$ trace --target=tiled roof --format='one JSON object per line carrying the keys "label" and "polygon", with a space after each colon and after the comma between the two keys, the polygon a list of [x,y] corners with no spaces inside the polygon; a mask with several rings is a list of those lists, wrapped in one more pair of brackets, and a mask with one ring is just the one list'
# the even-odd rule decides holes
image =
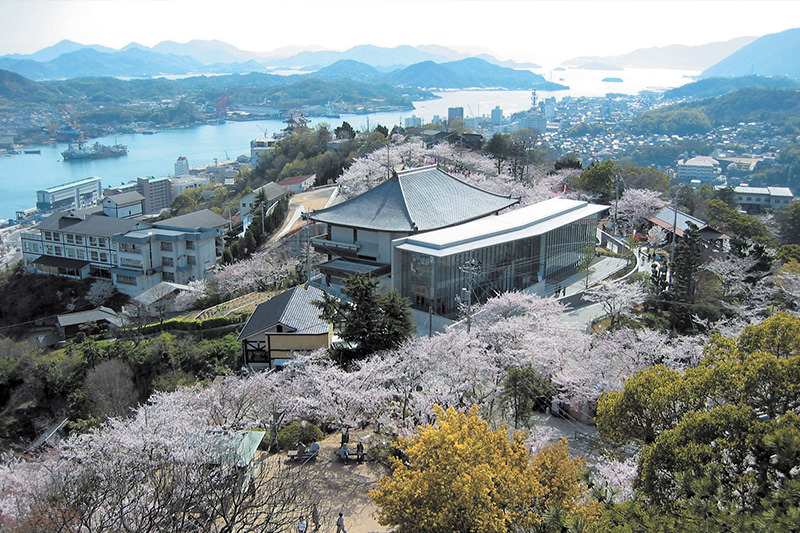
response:
{"label": "tiled roof", "polygon": [[703,229],[708,226],[706,222],[691,216],[678,210],[676,219],[675,214],[675,209],[670,207],[665,207],[652,216],[649,220],[666,229],[671,231],[675,222],[676,232],[678,236],[683,236],[683,232],[689,228],[688,224],[692,223],[699,229]]}
{"label": "tiled roof", "polygon": [[320,334],[329,331],[329,324],[323,321],[319,316],[320,310],[310,302],[323,300],[323,292],[318,288],[311,286],[298,286],[277,295],[258,306],[248,320],[238,338],[240,341],[262,333],[279,324],[288,329],[287,333],[310,334]]}
{"label": "tiled roof", "polygon": [[118,218],[97,214],[88,216],[83,220],[70,216],[65,215],[63,212],[57,212],[52,215],[37,225],[36,229],[66,231],[72,233],[86,235],[110,237],[116,234],[126,232],[139,223],[135,220]]}
{"label": "tiled roof", "polygon": [[286,189],[274,182],[270,182],[258,188],[253,190],[253,192],[257,198],[259,194],[262,190],[265,196],[268,201],[270,201],[286,194]]}
{"label": "tiled roof", "polygon": [[142,195],[135,191],[133,192],[127,192],[105,197],[107,200],[111,201],[117,205],[125,205],[134,203],[139,202],[145,199]]}
{"label": "tiled roof", "polygon": [[303,183],[310,178],[314,177],[316,174],[310,174],[308,175],[296,176],[283,179],[277,184],[283,187],[294,185],[298,185]]}
{"label": "tiled roof", "polygon": [[227,220],[207,209],[202,210],[163,220],[153,223],[155,227],[174,229],[191,230],[201,228],[214,229],[228,224]]}
{"label": "tiled roof", "polygon": [[380,231],[401,232],[427,231],[454,225],[486,216],[518,203],[519,199],[488,192],[451,176],[434,165],[402,172],[367,192],[338,205],[311,213],[310,218],[319,222]]}

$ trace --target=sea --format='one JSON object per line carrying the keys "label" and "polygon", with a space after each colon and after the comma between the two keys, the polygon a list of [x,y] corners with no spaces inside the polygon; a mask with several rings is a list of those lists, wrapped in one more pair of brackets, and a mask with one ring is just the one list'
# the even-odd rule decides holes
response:
{"label": "sea", "polygon": [[[117,186],[140,177],[161,177],[173,175],[175,160],[180,156],[186,156],[191,167],[203,166],[249,154],[249,144],[252,139],[279,132],[285,125],[280,120],[230,121],[222,124],[160,130],[154,135],[128,134],[92,139],[104,144],[126,144],[130,150],[127,156],[97,160],[63,161],[61,153],[69,147],[66,143],[25,146],[25,150],[40,150],[39,154],[0,155],[0,219],[14,218],[17,211],[33,207],[36,202],[36,191],[89,177],[100,177],[104,187]],[[310,118],[312,127],[325,122],[333,129],[346,120],[357,130],[366,130],[380,124],[390,127],[404,124],[404,119],[414,115],[429,123],[435,116],[446,118],[449,107],[464,107],[464,117],[487,115],[498,105],[506,116],[531,108],[531,91],[483,90],[460,90],[435,93],[441,98],[414,103],[414,109],[398,111],[353,115],[342,115],[338,118]],[[699,71],[646,69],[604,70],[567,69],[539,72],[549,80],[569,86],[569,90],[537,93],[537,98],[600,97],[609,93],[634,94],[644,90],[661,91],[691,82]],[[609,82],[605,78],[618,78],[623,81]]]}

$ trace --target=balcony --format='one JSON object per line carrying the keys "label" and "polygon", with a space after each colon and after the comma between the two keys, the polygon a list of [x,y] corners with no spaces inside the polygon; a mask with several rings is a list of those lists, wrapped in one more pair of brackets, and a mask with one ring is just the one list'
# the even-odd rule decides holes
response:
{"label": "balcony", "polygon": [[330,240],[324,237],[316,237],[311,239],[311,243],[315,250],[321,253],[338,256],[347,257],[356,257],[360,248],[360,244]]}

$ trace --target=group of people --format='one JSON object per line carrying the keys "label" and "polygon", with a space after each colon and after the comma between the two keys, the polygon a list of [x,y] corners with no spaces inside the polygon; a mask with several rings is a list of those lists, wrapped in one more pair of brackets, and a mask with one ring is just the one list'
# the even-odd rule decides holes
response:
{"label": "group of people", "polygon": [[[318,508],[317,508],[316,503],[312,508],[311,521],[314,527],[313,531],[316,532],[320,530],[320,520]],[[336,533],[346,533],[345,524],[342,511],[340,512],[336,524]],[[307,533],[308,529],[308,525],[304,517],[305,516],[300,516],[297,526],[298,533]]]}
{"label": "group of people", "polygon": [[314,456],[318,455],[320,447],[319,443],[313,442],[308,448],[301,440],[298,444],[298,449],[297,451],[298,455],[310,456]]}
{"label": "group of people", "polygon": [[561,285],[562,284],[557,284],[555,288],[555,292],[554,296],[557,297],[561,297],[565,296],[566,287]]}
{"label": "group of people", "polygon": [[[353,453],[348,445],[350,436],[349,435],[349,426],[344,426],[342,429],[341,444],[339,449],[336,453],[342,460],[347,465],[349,456]],[[355,453],[358,462],[363,462],[364,458],[364,447],[362,443],[358,442]]]}

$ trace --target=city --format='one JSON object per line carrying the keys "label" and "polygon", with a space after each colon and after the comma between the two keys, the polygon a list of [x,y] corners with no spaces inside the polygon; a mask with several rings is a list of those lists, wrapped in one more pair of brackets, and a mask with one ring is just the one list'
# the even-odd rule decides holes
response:
{"label": "city", "polygon": [[[282,46],[303,41],[276,27],[272,53],[246,44],[251,22],[201,3],[181,13],[198,30],[200,13],[217,20],[216,35],[237,42],[177,40],[191,25],[173,25],[136,41],[111,21],[120,13],[102,3],[95,14],[121,33],[115,40],[81,29],[88,42],[54,21],[56,45],[17,33],[0,46],[0,189],[3,198],[0,297],[0,529],[11,531],[348,531],[355,533],[454,531],[727,531],[732,527],[794,532],[797,518],[800,339],[800,78],[795,59],[798,30],[775,22],[790,17],[785,3],[763,3],[763,10],[698,33],[695,19],[645,35],[632,31],[578,48],[565,41],[560,58],[511,53],[519,47],[496,29],[522,27],[487,10],[481,34],[502,52],[457,45],[465,27],[477,30],[476,21],[436,0],[429,13],[453,16],[435,46],[410,23],[403,41],[341,35],[338,47]],[[314,4],[305,21],[323,42],[339,12]],[[549,3],[498,3],[533,16],[553,12]],[[641,6],[610,2],[609,9],[649,22]],[[4,5],[7,20],[28,20],[29,13]],[[698,13],[718,13],[716,3],[698,2]],[[599,30],[575,21],[590,36]],[[185,4],[163,5],[165,15]],[[576,2],[588,15],[597,7]]]}

